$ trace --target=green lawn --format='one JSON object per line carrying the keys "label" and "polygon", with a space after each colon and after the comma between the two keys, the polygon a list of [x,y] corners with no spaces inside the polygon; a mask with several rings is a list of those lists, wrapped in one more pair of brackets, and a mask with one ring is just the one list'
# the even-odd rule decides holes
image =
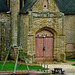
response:
{"label": "green lawn", "polygon": [[73,61],[74,63],[75,59],[66,59],[69,61]]}
{"label": "green lawn", "polygon": [[[75,62],[75,59],[68,59],[66,60],[71,61]],[[72,64],[72,66],[75,66],[75,64]]]}
{"label": "green lawn", "polygon": [[[14,70],[15,63],[9,62],[8,62],[5,64],[4,71],[10,71]],[[35,65],[34,65],[28,65],[29,69],[29,70],[33,70],[36,69],[34,70],[41,69],[41,68],[41,66]],[[17,64],[17,69],[20,70],[27,70],[27,69],[26,65],[22,64],[20,67],[20,64]],[[3,64],[4,63],[0,62],[0,71],[1,71]],[[45,69],[43,68],[42,68],[43,71]]]}
{"label": "green lawn", "polygon": [[75,64],[72,64],[72,66],[75,66]]}

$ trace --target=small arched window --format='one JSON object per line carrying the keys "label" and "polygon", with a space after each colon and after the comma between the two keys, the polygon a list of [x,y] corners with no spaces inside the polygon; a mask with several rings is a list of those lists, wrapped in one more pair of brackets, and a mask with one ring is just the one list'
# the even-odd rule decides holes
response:
{"label": "small arched window", "polygon": [[48,9],[48,0],[44,0],[43,3],[43,9]]}

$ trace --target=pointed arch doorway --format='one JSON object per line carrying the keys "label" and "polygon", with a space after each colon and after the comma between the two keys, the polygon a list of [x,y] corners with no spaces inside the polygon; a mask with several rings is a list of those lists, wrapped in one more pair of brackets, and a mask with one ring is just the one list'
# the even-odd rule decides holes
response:
{"label": "pointed arch doorway", "polygon": [[45,30],[43,30],[41,31],[36,34],[35,41],[35,60],[36,62],[49,61],[53,61],[53,45],[54,37],[53,39],[54,36],[52,32]]}

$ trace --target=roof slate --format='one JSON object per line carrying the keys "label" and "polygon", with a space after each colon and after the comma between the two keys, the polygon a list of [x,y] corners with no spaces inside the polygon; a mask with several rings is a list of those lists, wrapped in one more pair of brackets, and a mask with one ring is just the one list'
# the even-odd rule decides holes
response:
{"label": "roof slate", "polygon": [[75,14],[75,0],[55,0],[55,1],[57,4],[61,12],[63,12],[65,14]]}
{"label": "roof slate", "polygon": [[0,0],[0,12],[5,12],[9,11],[9,7],[7,5],[7,0]]}
{"label": "roof slate", "polygon": [[[65,14],[75,14],[75,0],[55,0],[55,1],[59,8],[61,12],[63,12]],[[26,0],[26,3],[24,7],[20,12],[21,13],[26,13],[32,6],[36,0]]]}
{"label": "roof slate", "polygon": [[32,6],[35,2],[37,0],[26,0],[26,2],[24,8],[21,8],[23,9],[19,12],[21,13],[22,13],[22,14],[27,12]]}

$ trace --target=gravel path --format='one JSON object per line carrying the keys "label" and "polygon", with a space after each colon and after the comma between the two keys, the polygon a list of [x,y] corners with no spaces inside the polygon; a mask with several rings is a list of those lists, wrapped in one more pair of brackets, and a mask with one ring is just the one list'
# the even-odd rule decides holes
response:
{"label": "gravel path", "polygon": [[[65,72],[64,72],[65,74],[55,74],[55,75],[75,75],[75,66],[72,66],[71,64],[75,64],[75,62],[70,62],[70,61],[67,62],[65,63],[48,64],[48,68],[49,68],[50,73],[51,73],[51,70],[54,70],[54,68],[62,68],[62,70],[65,70]],[[52,74],[51,74],[52,75]],[[53,75],[54,75],[54,74]]]}
{"label": "gravel path", "polygon": [[64,70],[68,70],[66,69],[71,70],[75,70],[75,66],[70,65],[66,65],[62,64],[64,65],[60,64],[52,64],[48,66],[50,69],[57,68],[62,68]]}
{"label": "gravel path", "polygon": [[[63,75],[75,75],[75,66],[70,65],[74,63],[75,63],[75,62],[71,62],[73,63],[69,62],[67,63],[55,64],[49,64],[48,66],[50,70],[50,73],[52,69],[53,70],[55,68],[62,68],[62,70],[65,70],[65,74]],[[61,73],[60,75],[62,75]],[[58,75],[59,75],[59,74],[58,73]]]}

